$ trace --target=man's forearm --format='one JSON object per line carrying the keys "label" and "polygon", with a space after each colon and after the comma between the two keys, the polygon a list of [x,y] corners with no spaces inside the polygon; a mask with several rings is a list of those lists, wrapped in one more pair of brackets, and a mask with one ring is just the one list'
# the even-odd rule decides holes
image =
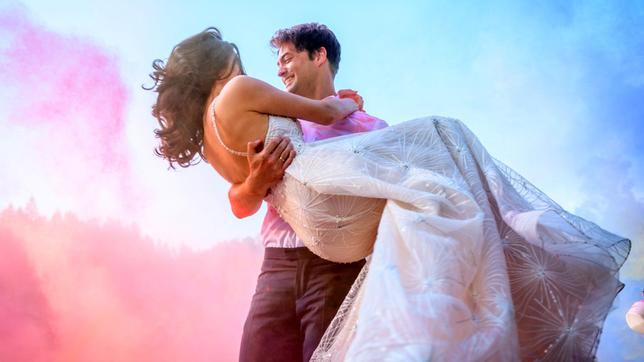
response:
{"label": "man's forearm", "polygon": [[266,194],[267,190],[260,190],[249,184],[248,179],[241,183],[232,185],[228,194],[232,210],[234,215],[239,218],[244,218],[255,214],[259,209]]}
{"label": "man's forearm", "polygon": [[229,191],[229,200],[234,215],[239,218],[244,218],[252,215],[257,212],[270,188],[282,179],[286,168],[290,165],[295,155],[293,147],[288,138],[284,137],[276,137],[267,144],[262,151],[257,152],[257,146],[261,144],[263,140],[258,140],[248,143],[247,148],[248,155],[249,173],[245,180],[241,183],[232,185]]}

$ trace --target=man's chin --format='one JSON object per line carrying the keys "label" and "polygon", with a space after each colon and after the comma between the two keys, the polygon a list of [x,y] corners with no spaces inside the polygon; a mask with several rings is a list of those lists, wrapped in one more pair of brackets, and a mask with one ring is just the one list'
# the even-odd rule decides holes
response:
{"label": "man's chin", "polygon": [[294,92],[296,89],[295,84],[291,83],[290,83],[286,85],[285,84],[285,89],[287,92],[294,93]]}

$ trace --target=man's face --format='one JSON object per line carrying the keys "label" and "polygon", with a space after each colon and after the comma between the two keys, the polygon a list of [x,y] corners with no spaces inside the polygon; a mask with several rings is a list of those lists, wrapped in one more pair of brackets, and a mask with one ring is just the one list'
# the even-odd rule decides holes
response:
{"label": "man's face", "polygon": [[314,86],[316,75],[320,68],[316,66],[314,61],[310,59],[307,51],[305,50],[298,52],[292,43],[284,43],[279,47],[278,54],[278,76],[281,78],[286,90],[292,93],[304,96],[309,96]]}

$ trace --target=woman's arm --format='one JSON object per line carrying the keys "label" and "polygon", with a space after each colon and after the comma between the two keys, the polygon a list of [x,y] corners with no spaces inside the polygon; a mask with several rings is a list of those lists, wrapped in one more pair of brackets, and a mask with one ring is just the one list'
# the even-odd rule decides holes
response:
{"label": "woman's arm", "polygon": [[359,108],[354,100],[347,98],[328,97],[322,100],[315,100],[282,91],[260,80],[247,76],[237,76],[228,82],[223,88],[220,94],[218,104],[222,108],[234,109],[238,111],[252,111],[260,113],[277,115],[308,120],[319,124],[328,125],[345,118]]}

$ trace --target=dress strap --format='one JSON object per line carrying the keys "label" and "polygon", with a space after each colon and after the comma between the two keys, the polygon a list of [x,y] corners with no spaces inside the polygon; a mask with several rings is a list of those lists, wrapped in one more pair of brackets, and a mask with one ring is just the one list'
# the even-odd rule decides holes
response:
{"label": "dress strap", "polygon": [[212,115],[210,123],[214,129],[217,138],[219,142],[225,150],[231,154],[236,155],[234,156],[246,157],[248,156],[248,152],[243,152],[234,150],[227,146],[223,141],[218,130],[218,128],[216,122],[214,110],[215,101],[213,100],[212,104],[211,105],[211,115]]}

